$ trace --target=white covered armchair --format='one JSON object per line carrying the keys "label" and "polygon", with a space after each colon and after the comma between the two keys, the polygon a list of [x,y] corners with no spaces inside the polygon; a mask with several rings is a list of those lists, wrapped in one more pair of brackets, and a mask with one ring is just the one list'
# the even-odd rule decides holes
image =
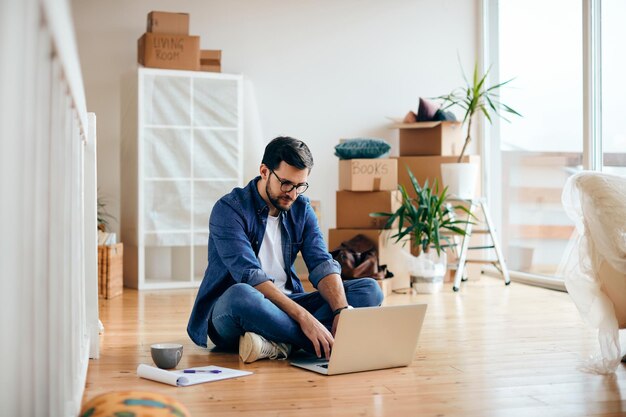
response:
{"label": "white covered armchair", "polygon": [[621,359],[618,329],[626,329],[626,178],[614,175],[586,171],[571,176],[563,189],[562,202],[566,212],[576,225],[578,237],[561,270],[569,293],[585,321],[593,327],[597,328],[601,355],[590,361],[587,368],[593,372],[604,373],[613,373],[618,366]]}

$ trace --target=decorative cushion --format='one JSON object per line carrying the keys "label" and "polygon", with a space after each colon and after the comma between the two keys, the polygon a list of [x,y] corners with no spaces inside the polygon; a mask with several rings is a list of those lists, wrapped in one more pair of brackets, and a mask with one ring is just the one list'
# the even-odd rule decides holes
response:
{"label": "decorative cushion", "polygon": [[409,111],[404,118],[402,122],[405,123],[414,123],[417,121],[416,116],[416,115],[413,111]]}
{"label": "decorative cushion", "polygon": [[357,138],[353,139],[350,139],[336,146],[335,147],[335,155],[343,160],[348,159],[371,158],[379,158],[389,153],[391,146],[385,141],[381,139],[365,138]]}
{"label": "decorative cushion", "polygon": [[455,114],[450,111],[445,111],[441,109],[438,109],[436,113],[434,119],[434,120],[439,121],[456,121],[457,119],[455,115]]}
{"label": "decorative cushion", "polygon": [[184,405],[172,398],[161,394],[148,392],[134,391],[123,391],[106,393],[93,398],[83,405],[80,413],[80,417],[98,417],[121,416],[144,417],[191,417],[191,415]]}
{"label": "decorative cushion", "polygon": [[435,121],[436,114],[440,108],[440,105],[428,99],[420,98],[419,103],[417,117],[417,122],[431,121]]}

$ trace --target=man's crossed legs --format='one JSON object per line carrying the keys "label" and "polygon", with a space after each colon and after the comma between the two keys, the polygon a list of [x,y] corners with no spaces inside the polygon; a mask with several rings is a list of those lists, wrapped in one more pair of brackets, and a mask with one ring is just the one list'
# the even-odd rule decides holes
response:
{"label": "man's crossed legs", "polygon": [[[226,290],[216,302],[208,326],[216,331],[209,331],[209,337],[218,347],[235,349],[238,345],[241,337],[245,334],[248,346],[255,341],[249,339],[258,335],[267,340],[261,340],[260,343],[269,343],[273,346],[261,356],[247,353],[243,356],[240,348],[240,354],[243,360],[248,362],[265,357],[279,356],[286,357],[289,353],[289,347],[300,348],[315,354],[312,343],[305,335],[297,322],[290,317],[253,287],[247,284],[235,284]],[[343,282],[347,301],[353,308],[378,306],[382,303],[383,295],[377,282],[370,278],[363,278]],[[292,294],[288,297],[307,310],[330,331],[333,323],[333,315],[330,307],[318,291],[307,293]]]}

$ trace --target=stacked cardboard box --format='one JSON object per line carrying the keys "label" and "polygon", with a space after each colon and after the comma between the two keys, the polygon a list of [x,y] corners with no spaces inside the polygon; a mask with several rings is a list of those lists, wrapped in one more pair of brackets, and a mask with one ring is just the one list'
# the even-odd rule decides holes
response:
{"label": "stacked cardboard box", "polygon": [[221,72],[221,60],[222,50],[200,50],[200,71],[217,72]]}
{"label": "stacked cardboard box", "polygon": [[462,123],[454,121],[438,121],[434,122],[421,122],[400,124],[395,126],[399,129],[399,152],[400,156],[452,156],[460,154],[464,143]]}
{"label": "stacked cardboard box", "polygon": [[[407,168],[409,168],[421,186],[427,181],[431,187],[436,179],[440,192],[445,185],[442,180],[441,173],[441,164],[457,162],[459,156],[400,156],[397,158],[398,166],[398,182],[405,187],[410,196],[415,197],[415,193],[411,184]],[[460,162],[480,164],[480,156],[476,155],[465,155]],[[475,195],[480,195],[481,186],[478,180],[476,187]]]}
{"label": "stacked cardboard box", "polygon": [[[411,171],[421,186],[427,181],[431,187],[436,179],[440,191],[447,185],[442,182],[441,171],[441,163],[456,163],[463,146],[464,140],[461,122],[444,121],[424,122],[398,124],[393,126],[399,130],[398,183],[403,185],[411,197],[416,197],[413,189],[407,169]],[[465,155],[460,162],[478,164],[480,167],[480,157],[476,155]],[[481,195],[480,180],[476,186],[475,195]],[[454,271],[448,270],[446,281],[450,280]],[[447,251],[449,261],[455,258],[454,253]],[[416,255],[416,249],[412,247],[412,253]]]}
{"label": "stacked cardboard box", "polygon": [[189,14],[153,11],[147,15],[147,30],[138,41],[138,62],[145,67],[185,70],[198,70],[216,72],[221,72],[221,50],[200,50],[200,36],[189,36]]}
{"label": "stacked cardboard box", "polygon": [[380,264],[386,264],[389,270],[394,273],[394,278],[378,281],[386,296],[395,288],[408,287],[409,276],[406,267],[406,261],[401,252],[410,250],[408,245],[395,244],[389,237],[395,232],[389,229],[383,230],[387,219],[371,217],[369,213],[378,212],[393,212],[398,208],[401,202],[401,197],[397,187],[397,160],[392,158],[381,158],[377,159],[355,159],[339,161],[339,190],[336,194],[336,229],[329,229],[329,251],[339,247],[342,242],[349,240],[360,233],[376,244]]}
{"label": "stacked cardboard box", "polygon": [[[461,122],[443,121],[436,122],[422,122],[397,124],[391,127],[399,129],[399,143],[398,176],[399,184],[403,185],[413,195],[412,188],[407,171],[408,167],[422,185],[427,179],[431,186],[436,178],[441,189],[447,184],[442,184],[440,164],[457,162],[458,156],[461,152],[464,142]],[[480,164],[479,155],[466,155],[461,162],[466,162]],[[480,195],[480,181],[478,181],[476,195]]]}
{"label": "stacked cardboard box", "polygon": [[186,70],[199,70],[200,62],[200,38],[196,36],[189,36],[189,13],[174,13],[153,11],[148,14],[147,21],[147,30],[138,41],[138,62],[146,67]]}

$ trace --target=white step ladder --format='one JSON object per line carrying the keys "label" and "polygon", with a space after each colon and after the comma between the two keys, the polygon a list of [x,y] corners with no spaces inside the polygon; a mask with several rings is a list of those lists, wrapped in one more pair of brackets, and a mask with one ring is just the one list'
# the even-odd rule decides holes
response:
{"label": "white step ladder", "polygon": [[[469,205],[468,210],[474,217],[467,216],[469,221],[466,225],[465,230],[465,234],[462,238],[461,248],[458,256],[458,260],[453,286],[454,292],[459,291],[461,282],[467,280],[464,278],[466,263],[486,263],[494,265],[504,278],[505,285],[510,285],[510,276],[504,259],[499,240],[497,238],[494,226],[489,213],[485,200],[481,198],[469,199],[460,199],[451,197],[447,200],[465,203]],[[493,249],[496,255],[496,260],[480,259],[468,259],[467,256],[469,250],[486,250]],[[491,239],[491,244],[469,247],[471,237],[473,233],[478,234],[489,234]],[[474,228],[475,218],[480,218],[481,211],[486,228]]]}

